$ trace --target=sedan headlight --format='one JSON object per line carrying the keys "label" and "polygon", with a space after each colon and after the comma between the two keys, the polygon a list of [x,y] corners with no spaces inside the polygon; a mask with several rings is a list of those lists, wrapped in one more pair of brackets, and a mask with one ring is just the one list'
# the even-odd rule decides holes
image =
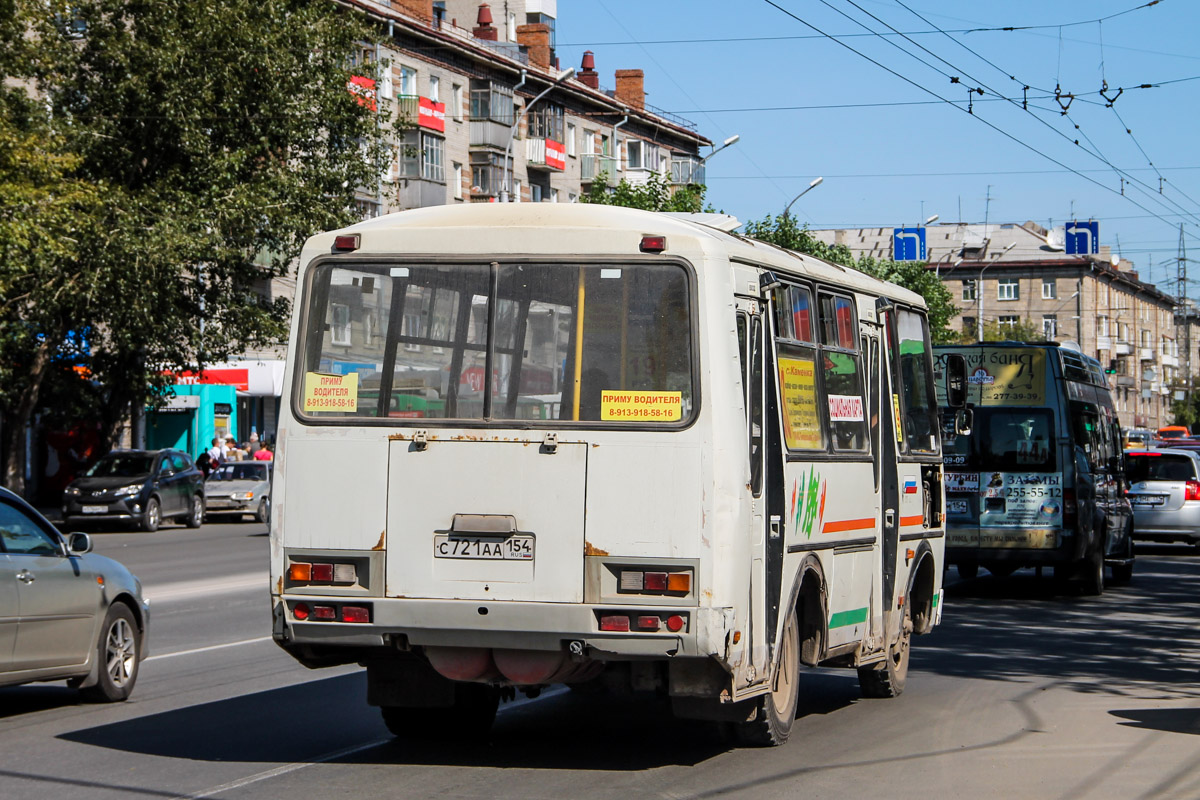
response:
{"label": "sedan headlight", "polygon": [[122,487],[114,491],[114,495],[120,497],[125,497],[137,495],[142,490],[143,486],[141,483],[137,485],[133,485]]}
{"label": "sedan headlight", "polygon": [[242,493],[235,493],[231,494],[231,498],[235,500],[250,500],[254,497],[253,492],[246,492]]}

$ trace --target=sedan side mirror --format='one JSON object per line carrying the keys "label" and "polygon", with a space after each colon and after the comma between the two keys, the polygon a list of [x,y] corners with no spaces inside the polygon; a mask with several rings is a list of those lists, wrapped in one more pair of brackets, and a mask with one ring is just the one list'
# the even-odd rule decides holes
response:
{"label": "sedan side mirror", "polygon": [[87,533],[81,532],[73,532],[69,534],[67,547],[69,555],[84,555],[92,551],[93,545],[91,538]]}

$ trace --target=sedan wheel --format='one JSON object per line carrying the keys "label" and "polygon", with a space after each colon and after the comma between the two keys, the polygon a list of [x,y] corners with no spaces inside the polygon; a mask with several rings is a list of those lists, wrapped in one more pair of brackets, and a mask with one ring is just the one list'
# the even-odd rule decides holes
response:
{"label": "sedan wheel", "polygon": [[257,520],[262,523],[269,523],[270,517],[270,501],[269,497],[263,497],[260,501],[255,516]]}
{"label": "sedan wheel", "polygon": [[115,603],[109,610],[102,627],[96,654],[98,675],[96,684],[82,690],[81,694],[87,699],[96,702],[116,702],[125,700],[131,693],[138,675],[140,650],[140,634],[131,611],[123,603]]}

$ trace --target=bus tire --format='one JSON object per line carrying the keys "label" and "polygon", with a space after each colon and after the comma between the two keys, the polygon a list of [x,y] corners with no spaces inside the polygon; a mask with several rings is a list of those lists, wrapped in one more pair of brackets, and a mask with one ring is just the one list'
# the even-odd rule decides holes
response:
{"label": "bus tire", "polygon": [[906,603],[901,624],[901,629],[896,641],[889,646],[887,656],[883,661],[860,667],[858,673],[862,696],[870,698],[892,698],[902,693],[906,684],[909,663],[913,625],[910,603]]}
{"label": "bus tire", "polygon": [[381,712],[384,723],[393,736],[404,739],[479,740],[486,738],[494,721],[499,701],[499,693],[496,688],[484,684],[468,683],[456,683],[454,689],[455,699],[452,707],[437,707],[381,706]]}
{"label": "bus tire", "polygon": [[788,739],[795,719],[799,692],[800,650],[800,624],[794,609],[785,623],[780,640],[779,659],[772,681],[772,690],[756,699],[753,719],[744,722],[730,723],[730,732],[734,741],[739,745],[763,747],[783,745]]}

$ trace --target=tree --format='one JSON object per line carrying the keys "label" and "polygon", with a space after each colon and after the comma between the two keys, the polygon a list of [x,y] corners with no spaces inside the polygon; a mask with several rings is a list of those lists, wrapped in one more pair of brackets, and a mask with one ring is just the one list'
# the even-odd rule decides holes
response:
{"label": "tree", "polygon": [[653,171],[644,183],[631,184],[625,177],[614,187],[610,187],[608,174],[602,171],[581,199],[585,203],[620,206],[655,211],[680,212],[699,212],[704,210],[705,186],[696,184],[678,187],[672,190],[664,175]]}
{"label": "tree", "polygon": [[817,239],[808,231],[807,226],[801,228],[791,216],[767,216],[763,220],[747,222],[744,228],[747,236],[852,268],[881,279],[895,283],[922,296],[926,300],[931,336],[934,343],[953,342],[957,335],[948,328],[950,320],[959,313],[952,303],[952,295],[935,274],[929,270],[925,262],[900,262],[877,259],[865,256],[855,259],[849,248],[839,244],[830,245]]}
{"label": "tree", "polygon": [[[20,440],[36,409],[44,370],[73,341],[83,346],[82,361],[104,391],[100,411],[111,445],[128,413],[153,400],[181,369],[194,369],[250,347],[280,342],[286,330],[289,304],[266,293],[271,280],[285,274],[307,235],[354,221],[355,186],[375,187],[383,160],[388,121],[374,111],[375,100],[347,90],[353,76],[373,77],[374,65],[362,63],[373,34],[361,18],[325,0],[72,0],[0,0],[13,14],[0,23],[0,77],[6,106],[0,134],[0,223],[25,234],[0,254],[0,335],[0,367],[16,374],[21,401],[4,405],[5,483],[20,486]],[[10,295],[13,281],[27,289]]]}
{"label": "tree", "polygon": [[[1039,343],[1048,341],[1042,329],[1033,323],[1023,320],[1013,323],[1000,324],[997,320],[984,322],[983,338],[984,342],[1017,341],[1032,343]],[[954,334],[950,341],[957,343],[974,343],[978,341],[978,333],[975,329]]]}

